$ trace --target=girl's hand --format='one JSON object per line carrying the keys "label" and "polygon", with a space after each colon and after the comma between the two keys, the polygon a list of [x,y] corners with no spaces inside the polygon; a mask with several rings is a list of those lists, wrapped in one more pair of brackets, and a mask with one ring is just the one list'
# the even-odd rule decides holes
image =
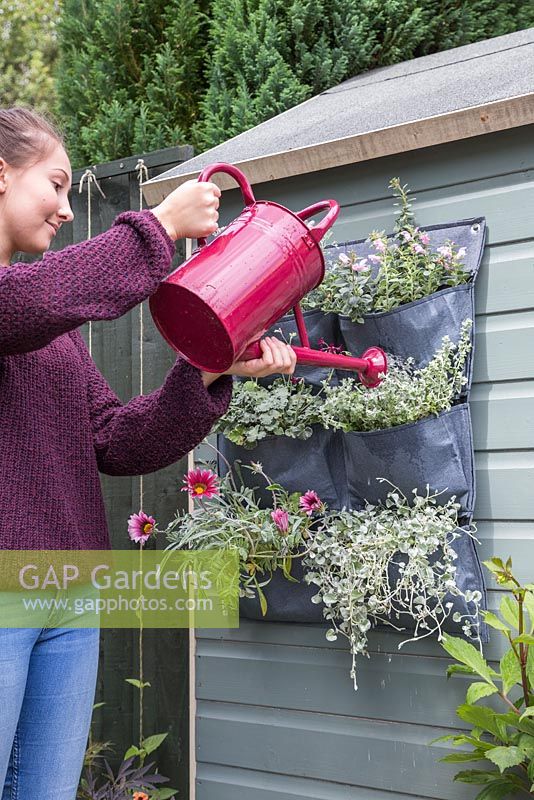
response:
{"label": "girl's hand", "polygon": [[262,352],[262,358],[255,359],[244,361],[236,361],[232,366],[225,374],[229,374],[247,377],[254,377],[258,378],[267,376],[274,373],[291,374],[294,372],[296,364],[296,355],[293,349],[287,344],[274,337],[267,337],[260,339],[260,345]]}
{"label": "girl's hand", "polygon": [[[296,355],[293,349],[287,344],[274,337],[267,337],[260,340],[260,345],[262,352],[262,358],[245,361],[236,361],[229,370],[222,374],[238,375],[244,377],[263,377],[276,373],[293,374],[296,364]],[[213,373],[201,372],[202,380],[206,387],[215,381],[221,375]]]}
{"label": "girl's hand", "polygon": [[216,184],[209,182],[199,182],[195,180],[189,180],[170,193],[159,205],[152,209],[152,213],[156,216],[165,229],[172,240],[186,237],[191,238],[206,237],[216,232],[218,225],[218,217],[219,199],[221,192]]}

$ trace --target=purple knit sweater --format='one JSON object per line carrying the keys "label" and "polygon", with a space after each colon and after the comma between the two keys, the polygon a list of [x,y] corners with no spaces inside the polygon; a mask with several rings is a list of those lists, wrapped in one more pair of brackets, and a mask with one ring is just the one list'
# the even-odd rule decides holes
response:
{"label": "purple knit sweater", "polygon": [[198,370],[179,357],[159,390],[122,404],[98,370],[76,328],[89,320],[109,320],[119,317],[152,294],[168,272],[175,246],[151,211],[122,213],[111,229],[89,241],[46,254],[40,262],[0,267],[0,549],[108,549],[109,539],[98,471],[113,475],[135,475],[155,471],[179,460],[208,434],[216,419],[226,411],[231,395],[231,376],[222,376],[206,390]]}

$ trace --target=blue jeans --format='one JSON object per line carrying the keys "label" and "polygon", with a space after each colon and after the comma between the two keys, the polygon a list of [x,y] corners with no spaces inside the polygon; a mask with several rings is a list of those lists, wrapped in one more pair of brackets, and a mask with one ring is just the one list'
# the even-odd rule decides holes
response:
{"label": "blue jeans", "polygon": [[0,800],[75,800],[86,748],[94,699],[99,655],[99,628],[5,628],[0,630],[0,787],[4,787]]}

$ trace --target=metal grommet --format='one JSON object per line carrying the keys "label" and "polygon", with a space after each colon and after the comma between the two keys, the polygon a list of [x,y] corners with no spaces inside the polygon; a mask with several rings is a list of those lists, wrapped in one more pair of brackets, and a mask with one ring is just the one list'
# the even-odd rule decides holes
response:
{"label": "metal grommet", "polygon": [[480,225],[477,223],[476,223],[471,226],[471,231],[473,234],[477,234],[480,230]]}

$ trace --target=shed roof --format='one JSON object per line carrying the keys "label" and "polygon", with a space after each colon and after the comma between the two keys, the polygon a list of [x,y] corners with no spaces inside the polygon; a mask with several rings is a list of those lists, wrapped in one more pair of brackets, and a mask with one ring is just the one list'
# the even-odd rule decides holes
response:
{"label": "shed roof", "polygon": [[[282,178],[514,127],[534,122],[534,27],[524,30],[363,73],[336,86],[181,164],[146,183],[143,191],[149,204],[158,202],[175,187],[197,175],[204,166],[219,161],[231,162],[241,167],[252,184]],[[215,179],[222,189],[235,185],[231,179],[222,176]]]}

